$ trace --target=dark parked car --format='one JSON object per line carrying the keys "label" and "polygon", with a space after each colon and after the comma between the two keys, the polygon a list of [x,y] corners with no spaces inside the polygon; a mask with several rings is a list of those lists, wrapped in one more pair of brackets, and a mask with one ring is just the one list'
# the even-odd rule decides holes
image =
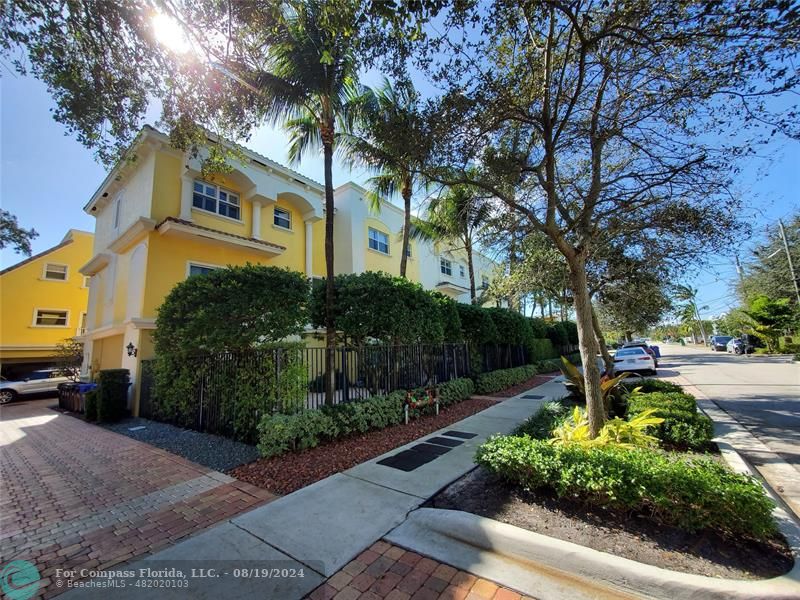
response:
{"label": "dark parked car", "polygon": [[733,338],[733,336],[716,335],[710,338],[710,349],[713,351],[726,351],[728,342],[730,342]]}

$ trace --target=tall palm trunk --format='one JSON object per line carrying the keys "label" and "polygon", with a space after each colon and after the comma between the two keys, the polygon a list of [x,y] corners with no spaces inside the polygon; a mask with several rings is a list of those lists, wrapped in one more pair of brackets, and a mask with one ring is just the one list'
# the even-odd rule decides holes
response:
{"label": "tall palm trunk", "polygon": [[404,220],[403,233],[402,250],[400,266],[400,276],[404,278],[406,277],[407,264],[409,244],[411,215],[411,206],[412,188],[409,181],[404,181],[401,193],[404,203]]}
{"label": "tall palm trunk", "polygon": [[467,234],[464,240],[467,257],[470,288],[470,293],[471,303],[475,305],[477,298],[474,271],[473,259],[472,242],[471,237]]}
{"label": "tall palm trunk", "polygon": [[335,293],[334,282],[334,200],[332,170],[333,148],[333,128],[323,133],[325,200],[325,251],[326,273],[325,312],[326,340],[325,367],[325,403],[332,406],[335,401],[335,362],[336,332],[334,320],[334,297]]}

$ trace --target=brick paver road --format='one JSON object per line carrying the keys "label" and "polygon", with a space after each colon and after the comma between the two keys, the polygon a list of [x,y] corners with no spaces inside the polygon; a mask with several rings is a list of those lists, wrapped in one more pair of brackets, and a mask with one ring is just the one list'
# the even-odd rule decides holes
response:
{"label": "brick paver road", "polygon": [[383,541],[378,541],[311,593],[306,600],[511,600],[534,600],[487,580]]}
{"label": "brick paver road", "polygon": [[39,596],[50,597],[61,591],[48,584],[56,569],[104,569],[139,556],[150,553],[209,526],[274,498],[269,492],[211,470],[170,453],[52,410],[53,399],[13,403],[0,408],[0,566],[16,558],[35,563],[43,578]]}

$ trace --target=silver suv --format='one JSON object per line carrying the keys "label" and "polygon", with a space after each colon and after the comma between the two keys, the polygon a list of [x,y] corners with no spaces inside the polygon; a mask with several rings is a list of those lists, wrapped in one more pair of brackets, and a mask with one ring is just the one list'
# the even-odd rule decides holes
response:
{"label": "silver suv", "polygon": [[5,404],[14,400],[19,396],[31,394],[50,393],[54,393],[57,391],[59,384],[72,381],[72,380],[63,370],[50,368],[33,371],[22,379],[17,381],[4,381],[0,382],[0,404]]}

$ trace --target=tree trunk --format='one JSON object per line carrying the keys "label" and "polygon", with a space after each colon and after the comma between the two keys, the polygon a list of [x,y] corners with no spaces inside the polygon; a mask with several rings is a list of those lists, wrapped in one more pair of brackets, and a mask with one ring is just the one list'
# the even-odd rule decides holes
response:
{"label": "tree trunk", "polygon": [[595,335],[605,366],[607,374],[613,374],[614,370],[614,362],[613,358],[608,351],[606,344],[606,341],[602,332],[596,312],[592,306],[592,322]]}
{"label": "tree trunk", "polygon": [[477,298],[474,273],[472,245],[472,241],[469,235],[467,235],[464,240],[468,263],[468,270],[470,286],[470,291],[471,303],[475,305]]}
{"label": "tree trunk", "polygon": [[[509,246],[509,273],[511,276],[515,272],[517,260],[516,259],[516,236],[514,231],[512,231]],[[515,310],[517,304],[514,291],[512,291],[508,297],[509,310]],[[522,300],[520,296],[519,301],[521,307]]]}
{"label": "tree trunk", "polygon": [[579,255],[567,259],[570,271],[570,283],[574,298],[574,305],[579,341],[579,346],[583,367],[586,395],[586,408],[589,424],[590,434],[592,438],[597,436],[605,421],[605,410],[602,400],[600,385],[600,373],[596,360],[598,351],[593,324],[593,311],[588,289],[585,267],[585,258]]}
{"label": "tree trunk", "polygon": [[404,202],[404,220],[403,233],[402,250],[400,266],[400,277],[406,278],[407,263],[409,244],[411,216],[411,206],[412,188],[409,181],[405,181],[402,188],[401,192]]}
{"label": "tree trunk", "polygon": [[333,155],[332,130],[331,131],[331,140],[323,143],[324,155],[325,211],[325,251],[326,273],[325,314],[326,338],[325,369],[325,404],[330,405],[335,404],[335,364],[336,332],[334,320],[334,297],[335,293],[334,282],[334,198],[332,174],[332,159]]}

